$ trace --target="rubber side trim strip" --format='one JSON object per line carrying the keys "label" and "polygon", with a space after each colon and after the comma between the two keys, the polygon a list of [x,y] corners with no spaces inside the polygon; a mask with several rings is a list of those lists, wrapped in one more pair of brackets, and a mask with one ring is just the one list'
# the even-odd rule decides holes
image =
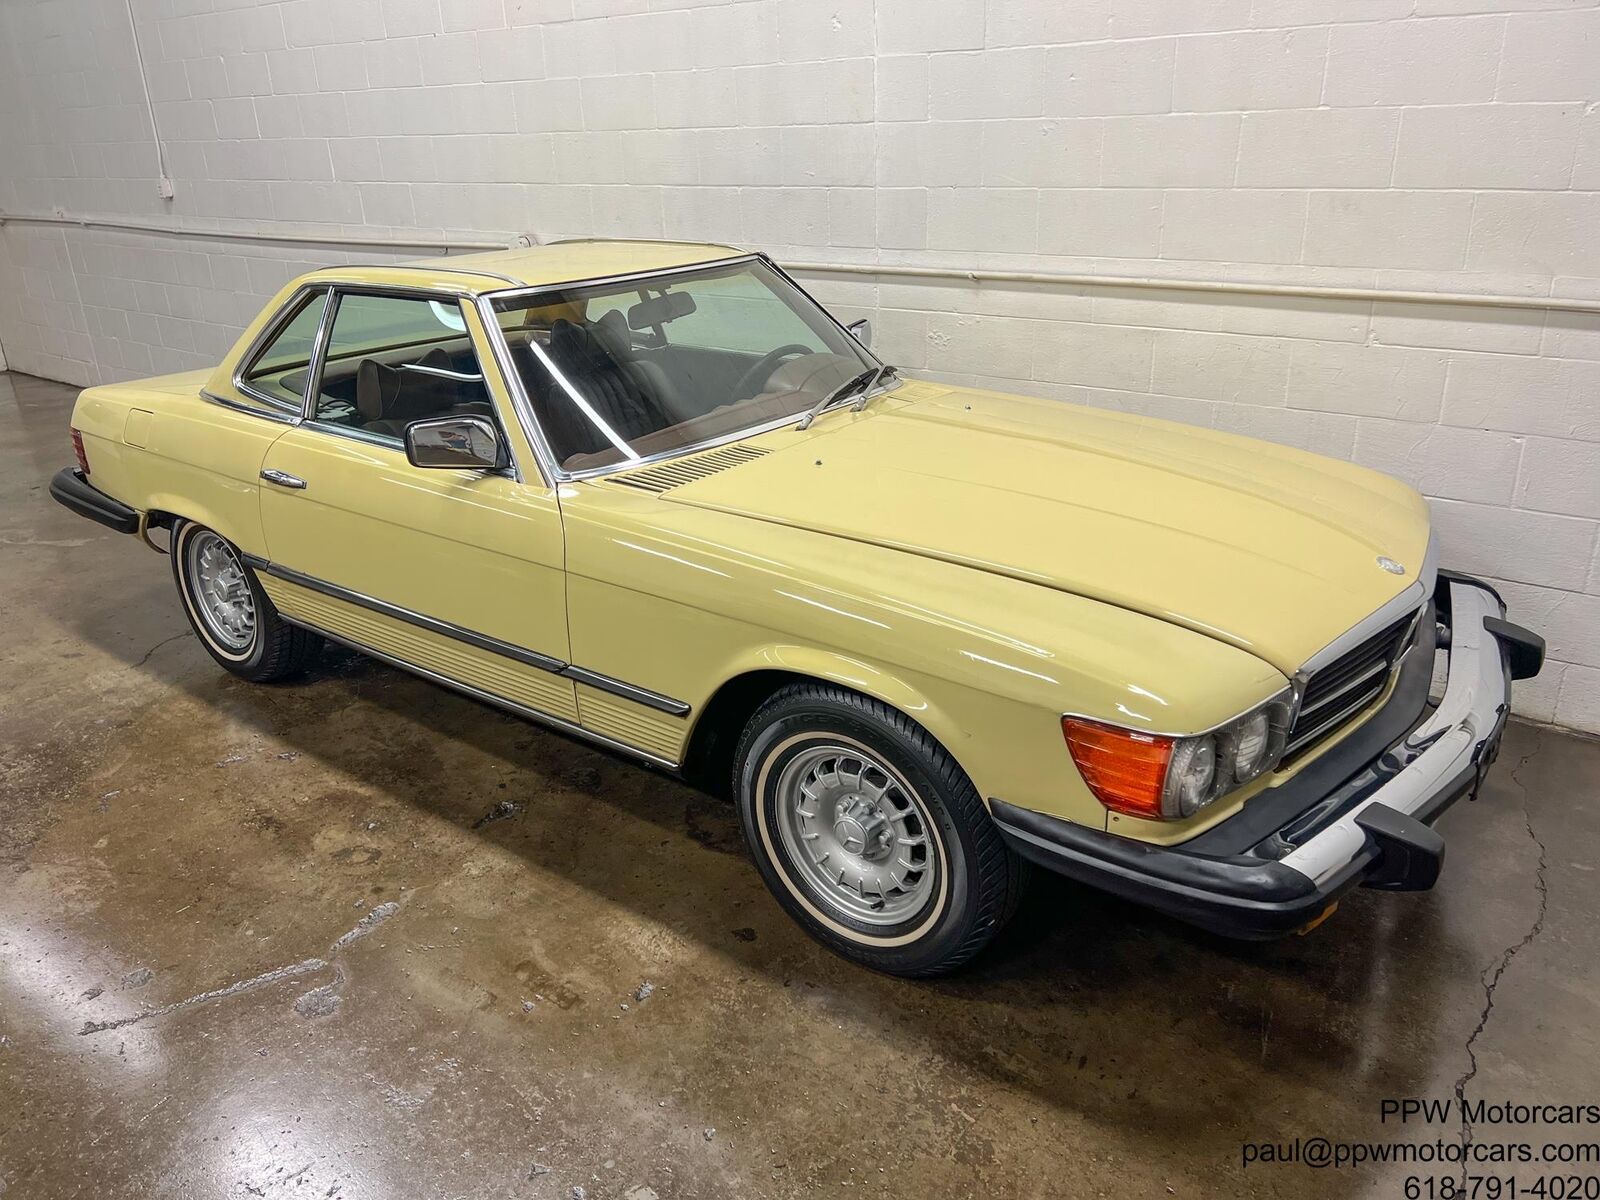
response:
{"label": "rubber side trim strip", "polygon": [[291,583],[513,660],[676,717],[685,717],[692,711],[689,704],[665,695],[451,623],[337,585],[246,553],[243,560],[252,568]]}
{"label": "rubber side trim strip", "polygon": [[686,703],[578,666],[568,665],[560,672],[563,676],[596,689],[610,693],[674,716],[682,717],[688,715],[691,706]]}

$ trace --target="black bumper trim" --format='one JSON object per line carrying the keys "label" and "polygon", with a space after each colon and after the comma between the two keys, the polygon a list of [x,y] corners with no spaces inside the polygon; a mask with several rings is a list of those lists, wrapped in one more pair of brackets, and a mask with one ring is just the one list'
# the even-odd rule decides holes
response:
{"label": "black bumper trim", "polygon": [[[1313,921],[1344,891],[1356,883],[1359,870],[1320,892],[1312,880],[1279,862],[1241,857],[1211,858],[1129,839],[1020,808],[997,799],[991,801],[991,812],[1002,835],[1014,851],[1050,870],[1217,933],[1241,939],[1267,939],[1289,933]],[[1357,863],[1363,869],[1377,858],[1374,850]]]}
{"label": "black bumper trim", "polygon": [[1320,887],[1301,873],[1275,860],[1244,856],[1215,858],[1133,840],[993,800],[990,809],[1001,835],[1015,852],[1047,869],[1212,932],[1240,940],[1268,940],[1301,930],[1316,921],[1345,893],[1360,885],[1387,890],[1424,890],[1432,886],[1442,864],[1443,846],[1428,825],[1460,797],[1475,791],[1484,773],[1481,767],[1458,776],[1424,811],[1411,818],[1380,804],[1369,806],[1362,825],[1370,840],[1339,875]]}
{"label": "black bumper trim", "polygon": [[1442,868],[1446,846],[1442,836],[1422,822],[1380,803],[1369,806],[1355,817],[1356,825],[1375,842],[1380,853],[1376,868],[1364,878],[1362,885],[1382,890],[1426,890],[1434,886]]}
{"label": "black bumper trim", "polygon": [[1501,618],[1486,617],[1483,625],[1499,642],[1506,652],[1511,675],[1514,680],[1536,677],[1543,668],[1546,644],[1542,637],[1523,627]]}
{"label": "black bumper trim", "polygon": [[50,481],[49,490],[52,497],[70,510],[123,534],[134,534],[139,528],[139,514],[135,509],[105,494],[89,484],[80,469],[72,467],[59,470]]}

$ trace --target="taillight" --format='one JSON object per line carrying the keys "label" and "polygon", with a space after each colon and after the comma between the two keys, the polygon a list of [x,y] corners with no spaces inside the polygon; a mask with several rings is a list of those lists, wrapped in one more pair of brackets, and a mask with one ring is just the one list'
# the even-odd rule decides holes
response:
{"label": "taillight", "polygon": [[90,469],[83,442],[81,432],[75,428],[71,428],[71,439],[78,466],[83,475],[89,475]]}
{"label": "taillight", "polygon": [[1106,808],[1136,816],[1157,819],[1164,817],[1162,799],[1173,742],[1171,738],[1145,734],[1076,718],[1062,718],[1063,733],[1076,766],[1091,791]]}

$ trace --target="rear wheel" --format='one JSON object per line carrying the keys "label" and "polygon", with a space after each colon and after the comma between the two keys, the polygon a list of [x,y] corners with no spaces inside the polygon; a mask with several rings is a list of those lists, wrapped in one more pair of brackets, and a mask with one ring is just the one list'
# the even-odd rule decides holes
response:
{"label": "rear wheel", "polygon": [[192,627],[211,656],[227,670],[250,681],[267,682],[300,673],[312,664],[322,646],[320,637],[284,622],[236,547],[211,529],[193,522],[181,522],[174,528],[171,540],[171,560],[176,584]]}
{"label": "rear wheel", "polygon": [[775,694],[750,718],[736,754],[734,783],[742,829],[767,885],[786,910],[814,937],[843,956],[890,974],[931,976],[956,969],[985,947],[1012,914],[1023,887],[1025,865],[1006,848],[970,780],[938,742],[904,715],[871,699],[824,684],[796,684]]}

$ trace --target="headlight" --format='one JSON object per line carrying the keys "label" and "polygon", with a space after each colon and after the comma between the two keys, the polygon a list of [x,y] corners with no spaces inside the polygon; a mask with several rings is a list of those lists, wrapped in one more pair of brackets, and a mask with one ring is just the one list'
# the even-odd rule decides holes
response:
{"label": "headlight", "polygon": [[1273,769],[1283,755],[1291,709],[1291,692],[1287,689],[1270,700],[1208,732],[1186,738],[1149,734],[1075,717],[1062,718],[1063,732],[1074,761],[1090,790],[1108,809],[1146,818],[1169,820],[1189,817],[1225,794]]}
{"label": "headlight", "polygon": [[1249,780],[1259,774],[1268,758],[1272,740],[1272,727],[1269,715],[1264,711],[1257,711],[1238,723],[1232,732],[1229,744],[1230,760],[1228,765],[1235,779],[1241,781]]}

